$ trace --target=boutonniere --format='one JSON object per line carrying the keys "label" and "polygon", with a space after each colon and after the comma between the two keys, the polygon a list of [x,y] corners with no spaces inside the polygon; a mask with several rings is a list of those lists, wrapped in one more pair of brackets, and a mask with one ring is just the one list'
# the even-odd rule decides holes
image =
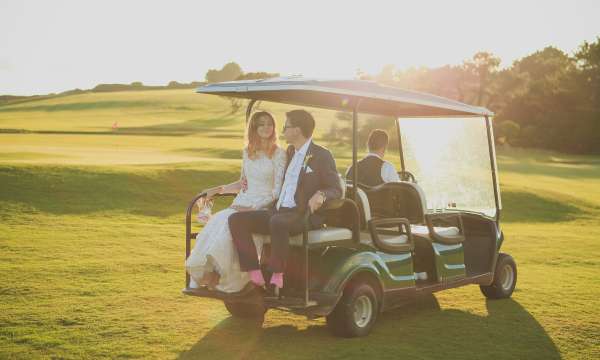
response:
{"label": "boutonniere", "polygon": [[314,154],[310,154],[306,156],[304,160],[303,166],[304,170],[307,166],[308,162],[312,159],[313,155]]}

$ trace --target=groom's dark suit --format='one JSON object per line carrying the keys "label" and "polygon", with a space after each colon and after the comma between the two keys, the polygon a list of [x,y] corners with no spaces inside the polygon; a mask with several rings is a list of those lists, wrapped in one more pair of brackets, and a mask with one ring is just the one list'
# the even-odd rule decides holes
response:
{"label": "groom's dark suit", "polygon": [[[252,237],[252,233],[268,234],[271,238],[271,253],[268,266],[270,271],[274,273],[284,272],[285,267],[289,252],[289,235],[297,235],[303,231],[303,214],[307,211],[310,198],[319,190],[325,194],[326,200],[337,199],[341,197],[342,192],[334,159],[330,151],[311,142],[307,150],[300,172],[294,197],[296,207],[290,208],[281,207],[277,209],[275,204],[268,210],[246,211],[235,213],[230,216],[228,221],[234,244],[238,252],[241,270],[246,271],[259,269],[257,253]],[[309,220],[312,228],[320,228],[324,222],[324,216],[318,212],[310,215]],[[295,150],[291,145],[287,150],[288,158],[286,172]]]}

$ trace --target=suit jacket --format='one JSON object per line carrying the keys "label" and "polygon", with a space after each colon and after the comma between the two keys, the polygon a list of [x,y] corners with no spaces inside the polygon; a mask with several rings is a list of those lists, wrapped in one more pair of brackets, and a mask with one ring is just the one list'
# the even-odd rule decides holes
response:
{"label": "suit jacket", "polygon": [[[308,202],[315,193],[320,190],[324,192],[327,200],[335,199],[339,199],[342,194],[338,175],[334,158],[329,150],[312,142],[311,142],[306,153],[298,179],[297,187],[294,199],[297,205],[297,209],[300,213],[304,213],[308,207]],[[310,215],[310,221],[313,227],[317,228],[323,225],[324,221],[323,215],[317,212]],[[286,169],[293,156],[294,152],[293,146],[289,146],[287,150],[288,158]]]}

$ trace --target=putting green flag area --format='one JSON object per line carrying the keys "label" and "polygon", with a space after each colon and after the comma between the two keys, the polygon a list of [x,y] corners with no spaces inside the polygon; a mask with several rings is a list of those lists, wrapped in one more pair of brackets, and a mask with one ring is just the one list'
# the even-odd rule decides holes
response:
{"label": "putting green flag area", "polygon": [[[311,319],[278,310],[269,310],[262,324],[231,317],[221,301],[184,295],[185,211],[190,200],[203,189],[239,180],[244,134],[244,101],[239,111],[230,100],[185,89],[77,94],[0,105],[0,359],[80,358],[203,359],[441,359],[600,359],[600,156],[580,156],[516,148],[497,148],[502,204],[501,223],[505,238],[501,251],[510,253],[518,265],[518,281],[511,299],[488,300],[474,284],[433,294],[383,314],[367,337],[348,339],[335,337],[327,331],[324,318]],[[334,111],[310,109],[316,120],[315,141],[331,149],[342,175],[351,162],[351,145],[332,136],[332,127],[347,128],[350,119]],[[276,116],[278,134],[283,126],[285,111],[299,107],[262,103],[257,108],[271,111]],[[385,156],[399,169],[397,150]],[[226,198],[217,201],[217,210],[228,205]],[[361,146],[359,158],[367,153]]]}

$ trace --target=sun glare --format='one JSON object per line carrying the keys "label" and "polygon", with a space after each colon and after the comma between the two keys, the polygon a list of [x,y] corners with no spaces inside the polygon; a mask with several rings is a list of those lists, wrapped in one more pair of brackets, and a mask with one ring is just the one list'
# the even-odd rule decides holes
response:
{"label": "sun glare", "polygon": [[482,212],[491,216],[495,215],[495,205],[492,179],[489,173],[490,166],[485,123],[483,118],[467,118],[433,119],[414,118],[400,120],[403,147],[407,170],[414,174],[418,182],[427,195],[426,200],[429,209],[441,210],[454,208]]}

